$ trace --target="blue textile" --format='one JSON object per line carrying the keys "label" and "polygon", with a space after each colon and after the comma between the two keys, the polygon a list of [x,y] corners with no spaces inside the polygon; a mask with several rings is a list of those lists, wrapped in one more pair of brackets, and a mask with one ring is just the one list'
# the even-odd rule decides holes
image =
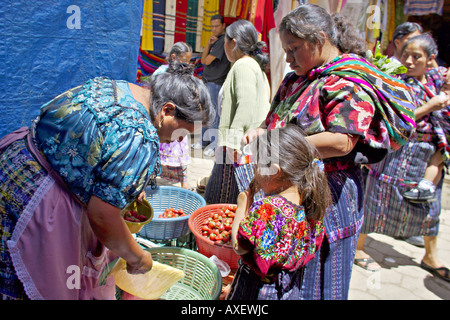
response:
{"label": "blue textile", "polygon": [[140,39],[140,34],[143,0],[110,0],[100,1],[88,0],[77,2],[70,0],[38,0],[34,1],[16,0],[14,1],[2,1],[0,8],[0,102],[0,137],[23,126],[29,126],[32,119],[39,115],[39,107],[56,95],[97,76],[103,76],[135,82],[137,61]]}

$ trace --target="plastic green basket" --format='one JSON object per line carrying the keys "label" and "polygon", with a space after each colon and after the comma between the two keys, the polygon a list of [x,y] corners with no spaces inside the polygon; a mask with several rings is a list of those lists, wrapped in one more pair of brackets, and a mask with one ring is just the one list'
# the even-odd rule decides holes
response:
{"label": "plastic green basket", "polygon": [[[152,254],[153,260],[173,267],[181,270],[185,273],[184,277],[165,292],[160,299],[165,300],[217,300],[221,294],[222,288],[222,278],[219,270],[215,264],[204,255],[190,249],[175,247],[159,247],[155,248],[143,248]],[[114,260],[104,269],[100,277],[99,285],[104,285],[106,282],[106,278],[115,265],[118,260]],[[120,300],[122,295],[122,290],[116,287],[116,299]]]}
{"label": "plastic green basket", "polygon": [[151,253],[153,260],[173,267],[181,270],[186,274],[183,278],[169,289],[161,298],[165,300],[217,300],[221,294],[222,286],[222,277],[216,265],[209,259],[203,255],[190,249],[173,247],[162,247],[160,248],[152,248],[144,249]]}

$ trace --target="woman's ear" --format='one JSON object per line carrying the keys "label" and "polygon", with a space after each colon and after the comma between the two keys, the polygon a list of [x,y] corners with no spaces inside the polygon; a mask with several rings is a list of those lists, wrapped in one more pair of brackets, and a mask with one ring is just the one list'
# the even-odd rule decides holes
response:
{"label": "woman's ear", "polygon": [[427,60],[427,66],[430,67],[434,67],[435,65],[435,56],[437,55],[433,54],[429,56]]}
{"label": "woman's ear", "polygon": [[161,110],[161,115],[164,116],[175,116],[175,114],[176,106],[172,103],[169,102],[165,104],[164,105]]}

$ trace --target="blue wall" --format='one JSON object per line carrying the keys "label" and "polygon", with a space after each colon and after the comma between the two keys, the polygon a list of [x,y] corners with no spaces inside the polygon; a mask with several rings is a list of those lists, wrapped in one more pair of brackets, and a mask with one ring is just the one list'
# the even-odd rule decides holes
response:
{"label": "blue wall", "polygon": [[139,46],[143,0],[104,0],[100,1],[86,0],[81,1],[67,0],[37,0],[33,1],[15,0],[13,1],[1,1],[0,10],[0,137],[18,128],[29,125],[31,120],[38,116],[41,105],[66,90],[79,85],[91,78],[98,76],[107,76],[114,79],[120,79],[136,82],[137,58]]}

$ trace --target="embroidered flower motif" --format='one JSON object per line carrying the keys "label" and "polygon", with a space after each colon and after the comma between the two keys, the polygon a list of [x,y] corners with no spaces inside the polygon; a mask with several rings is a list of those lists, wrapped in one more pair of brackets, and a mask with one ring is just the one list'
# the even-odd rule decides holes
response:
{"label": "embroidered flower motif", "polygon": [[261,239],[261,246],[263,249],[267,249],[272,246],[274,245],[275,235],[273,231],[268,229],[264,231],[264,232]]}
{"label": "embroidered flower motif", "polygon": [[280,208],[286,203],[286,200],[284,198],[280,197],[275,197],[273,198],[272,198],[271,202],[275,207]]}
{"label": "embroidered flower motif", "polygon": [[267,204],[263,204],[258,211],[258,215],[259,214],[262,221],[266,222],[272,219],[272,217],[274,213],[273,208],[271,205]]}

